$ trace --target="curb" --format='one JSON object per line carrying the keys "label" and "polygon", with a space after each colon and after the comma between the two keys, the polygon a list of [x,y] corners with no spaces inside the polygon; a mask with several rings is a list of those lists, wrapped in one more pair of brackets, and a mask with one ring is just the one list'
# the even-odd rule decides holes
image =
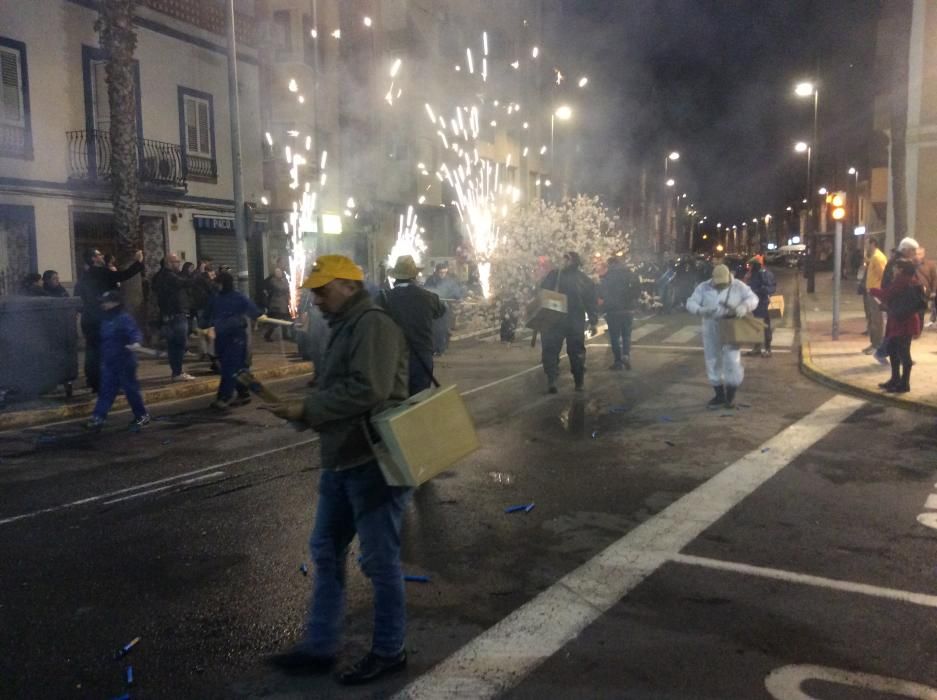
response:
{"label": "curb", "polygon": [[800,340],[798,356],[799,369],[803,375],[816,382],[842,393],[866,400],[873,403],[895,407],[928,415],[937,415],[937,405],[878,392],[851,384],[837,378],[821,369],[813,362],[807,325],[807,314],[805,306],[801,302],[801,278],[798,274],[796,292],[796,313],[795,317]]}
{"label": "curb", "polygon": [[[20,411],[13,411],[0,415],[0,431],[32,427],[49,423],[81,418],[91,415],[95,401],[85,401],[80,403],[43,409]],[[145,404],[150,405],[173,400],[203,396],[214,394],[218,385],[217,375],[207,379],[174,384],[146,389],[141,392]],[[254,376],[261,381],[267,381],[298,376],[312,372],[312,362],[297,362],[253,372]],[[121,395],[115,400],[112,410],[126,408],[127,404],[125,397]]]}

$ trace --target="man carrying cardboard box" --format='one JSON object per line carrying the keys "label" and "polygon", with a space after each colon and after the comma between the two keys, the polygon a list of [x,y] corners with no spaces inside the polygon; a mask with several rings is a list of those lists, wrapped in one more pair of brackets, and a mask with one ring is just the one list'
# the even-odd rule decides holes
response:
{"label": "man carrying cardboard box", "polygon": [[305,674],[328,673],[334,665],[344,616],[345,564],[348,548],[356,534],[360,540],[362,570],[372,583],[374,592],[374,626],[371,652],[336,677],[344,684],[362,684],[404,667],[407,659],[404,645],[406,618],[404,586],[400,560],[400,533],[403,514],[413,489],[388,486],[374,457],[366,433],[369,417],[408,398],[408,353],[403,334],[388,314],[375,306],[363,286],[364,272],[344,255],[320,256],[303,286],[312,290],[315,304],[328,319],[331,334],[319,374],[319,388],[304,400],[278,404],[272,409],[275,414],[288,420],[305,422],[320,433],[322,471],[311,548],[315,571],[313,596],[302,642],[290,652],[273,657],[270,663],[288,672]]}
{"label": "man carrying cardboard box", "polygon": [[586,354],[585,341],[585,321],[587,315],[591,334],[595,336],[598,319],[598,305],[595,285],[591,279],[581,271],[581,259],[577,252],[569,252],[563,255],[563,268],[549,272],[541,283],[541,288],[557,291],[567,297],[567,312],[564,318],[542,329],[542,362],[548,384],[547,393],[557,393],[556,383],[559,369],[559,356],[565,340],[572,375],[574,379],[576,391],[583,391]]}

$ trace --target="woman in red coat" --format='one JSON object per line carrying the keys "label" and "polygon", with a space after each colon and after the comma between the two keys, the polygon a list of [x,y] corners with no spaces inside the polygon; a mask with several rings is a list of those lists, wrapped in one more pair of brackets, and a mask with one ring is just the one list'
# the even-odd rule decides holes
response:
{"label": "woman in red coat", "polygon": [[891,306],[888,312],[885,337],[892,374],[890,380],[878,386],[889,393],[906,393],[910,391],[909,381],[912,363],[910,349],[912,340],[921,334],[921,325],[920,316],[917,309],[907,314],[903,313],[907,304],[902,303],[899,312],[899,298],[914,297],[915,288],[922,285],[916,277],[914,265],[910,260],[900,259],[896,262],[895,274],[891,284],[884,289],[872,289],[868,292],[887,307]]}

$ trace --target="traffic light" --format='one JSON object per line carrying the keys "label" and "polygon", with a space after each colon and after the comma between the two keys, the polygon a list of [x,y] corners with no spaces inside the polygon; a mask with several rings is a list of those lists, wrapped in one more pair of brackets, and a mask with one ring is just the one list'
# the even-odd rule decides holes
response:
{"label": "traffic light", "polygon": [[845,192],[839,191],[826,194],[826,201],[831,218],[835,221],[843,221],[846,216],[846,205],[847,201]]}

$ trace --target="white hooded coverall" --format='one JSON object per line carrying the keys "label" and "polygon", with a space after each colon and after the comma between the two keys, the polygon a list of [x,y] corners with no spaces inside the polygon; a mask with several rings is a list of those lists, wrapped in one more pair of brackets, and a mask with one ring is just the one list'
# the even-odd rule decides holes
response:
{"label": "white hooded coverall", "polygon": [[744,376],[739,346],[723,345],[720,338],[719,319],[733,316],[743,316],[754,311],[758,304],[758,296],[743,282],[733,278],[727,288],[719,290],[708,280],[698,285],[686,304],[686,309],[690,313],[702,316],[702,335],[706,370],[709,382],[713,387],[725,385],[736,387],[741,386]]}

